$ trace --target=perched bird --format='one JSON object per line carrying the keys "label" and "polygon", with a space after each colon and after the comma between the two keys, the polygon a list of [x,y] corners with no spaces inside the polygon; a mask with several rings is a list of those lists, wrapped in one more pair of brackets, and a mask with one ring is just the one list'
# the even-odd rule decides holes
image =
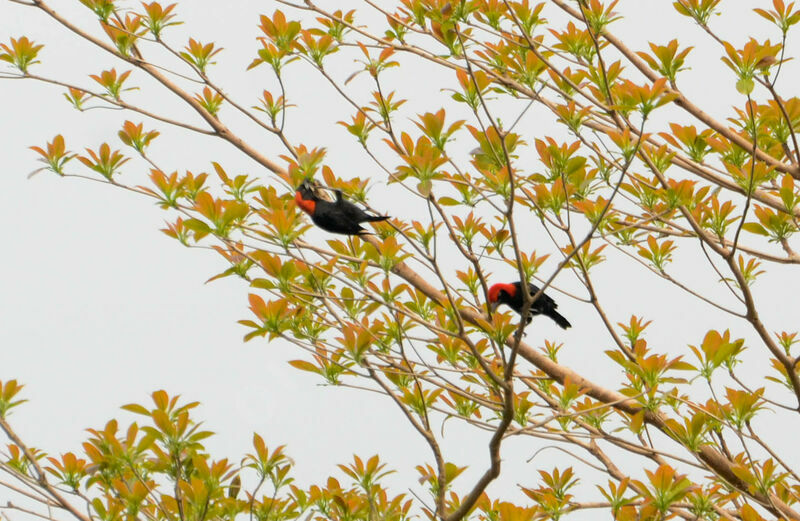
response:
{"label": "perched bird", "polygon": [[304,180],[297,189],[295,195],[295,201],[299,208],[310,216],[312,221],[319,227],[331,233],[350,235],[361,235],[369,232],[359,224],[365,222],[374,222],[387,220],[389,216],[372,215],[350,202],[344,199],[340,190],[334,190],[336,196],[335,201],[328,201],[316,193],[315,187],[309,180]]}
{"label": "perched bird", "polygon": [[[488,291],[488,297],[490,310],[494,312],[500,304],[505,304],[518,313],[521,313],[523,306],[523,295],[521,289],[521,283],[518,281],[511,283],[498,283],[491,286]],[[526,323],[530,323],[533,316],[542,314],[550,318],[563,329],[571,327],[570,322],[564,317],[556,311],[557,305],[553,299],[544,293],[543,293],[531,304]],[[538,287],[532,284],[528,284],[529,295],[533,296],[539,291]]]}

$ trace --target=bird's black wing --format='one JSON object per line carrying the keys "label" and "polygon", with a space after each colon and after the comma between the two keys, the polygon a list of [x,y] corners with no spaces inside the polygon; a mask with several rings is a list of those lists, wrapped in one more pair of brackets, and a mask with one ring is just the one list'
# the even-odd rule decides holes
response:
{"label": "bird's black wing", "polygon": [[[535,314],[542,314],[546,315],[552,312],[554,312],[558,305],[547,293],[542,293],[531,305],[531,311]],[[528,290],[533,298],[539,291],[539,287],[529,283],[528,286]]]}
{"label": "bird's black wing", "polygon": [[[550,317],[558,325],[563,329],[571,328],[571,323],[562,315],[557,312],[558,304],[550,297],[544,293],[532,304],[532,310],[531,314],[539,314]],[[529,284],[529,290],[532,296],[536,294],[539,290],[539,288],[533,284]],[[530,316],[528,322],[530,322]]]}
{"label": "bird's black wing", "polygon": [[[537,309],[554,309],[558,307],[557,303],[549,296],[543,292],[539,297],[533,304],[533,307]],[[529,292],[532,297],[538,293],[540,288],[530,282],[528,285]]]}
{"label": "bird's black wing", "polygon": [[360,221],[369,216],[359,207],[353,203],[349,201],[342,199],[336,203],[344,215],[351,219],[355,221]]}
{"label": "bird's black wing", "polygon": [[354,217],[352,210],[347,207],[347,205],[353,206],[355,210],[360,211],[358,208],[344,200],[340,203],[333,203],[321,200],[316,202],[316,208],[312,220],[320,227],[326,230],[334,233],[349,234],[358,234],[365,230],[358,223],[358,219]]}

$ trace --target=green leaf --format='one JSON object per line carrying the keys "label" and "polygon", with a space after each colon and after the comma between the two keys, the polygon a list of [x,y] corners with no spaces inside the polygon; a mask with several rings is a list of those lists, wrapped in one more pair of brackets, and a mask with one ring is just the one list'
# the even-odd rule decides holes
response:
{"label": "green leaf", "polygon": [[749,222],[751,223],[746,223],[741,227],[745,230],[752,233],[761,235],[765,236],[769,236],[769,234],[765,228],[761,224],[753,222]]}
{"label": "green leaf", "polygon": [[259,279],[254,279],[251,283],[251,287],[270,290],[275,288],[277,286],[273,282],[267,279],[261,278],[257,278]]}
{"label": "green leaf", "polygon": [[196,240],[200,240],[207,235],[212,231],[210,227],[204,222],[198,219],[192,218],[184,221],[184,227],[194,231]]}
{"label": "green leaf", "polygon": [[141,405],[137,404],[128,404],[121,407],[121,408],[128,411],[138,414],[146,416],[150,416],[150,411]]}
{"label": "green leaf", "polygon": [[315,365],[310,362],[303,360],[293,360],[288,363],[294,367],[301,370],[319,374],[319,368]]}
{"label": "green leaf", "polygon": [[737,91],[744,95],[749,95],[754,89],[755,83],[752,78],[742,78],[737,81],[736,86]]}
{"label": "green leaf", "polygon": [[449,197],[442,197],[438,199],[439,204],[443,205],[444,206],[456,206],[461,204],[459,201],[453,198]]}
{"label": "green leaf", "polygon": [[417,188],[421,195],[427,198],[430,194],[432,189],[432,182],[430,179],[426,179],[419,183],[418,182]]}

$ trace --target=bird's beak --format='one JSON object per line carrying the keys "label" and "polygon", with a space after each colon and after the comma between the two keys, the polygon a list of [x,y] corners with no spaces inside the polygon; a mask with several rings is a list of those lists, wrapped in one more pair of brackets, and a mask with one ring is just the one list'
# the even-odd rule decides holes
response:
{"label": "bird's beak", "polygon": [[499,301],[494,301],[496,302],[490,302],[489,305],[489,311],[492,313],[494,313],[500,304]]}

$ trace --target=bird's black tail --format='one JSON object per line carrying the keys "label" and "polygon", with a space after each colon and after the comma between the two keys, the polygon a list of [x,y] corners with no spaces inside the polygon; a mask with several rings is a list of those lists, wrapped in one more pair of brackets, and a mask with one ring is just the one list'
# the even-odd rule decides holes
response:
{"label": "bird's black tail", "polygon": [[570,322],[563,316],[554,310],[550,310],[545,314],[554,321],[555,321],[557,325],[564,329],[570,328],[571,326]]}
{"label": "bird's black tail", "polygon": [[382,216],[378,215],[376,216],[369,216],[363,221],[361,222],[373,222],[384,221],[390,218],[390,216]]}

